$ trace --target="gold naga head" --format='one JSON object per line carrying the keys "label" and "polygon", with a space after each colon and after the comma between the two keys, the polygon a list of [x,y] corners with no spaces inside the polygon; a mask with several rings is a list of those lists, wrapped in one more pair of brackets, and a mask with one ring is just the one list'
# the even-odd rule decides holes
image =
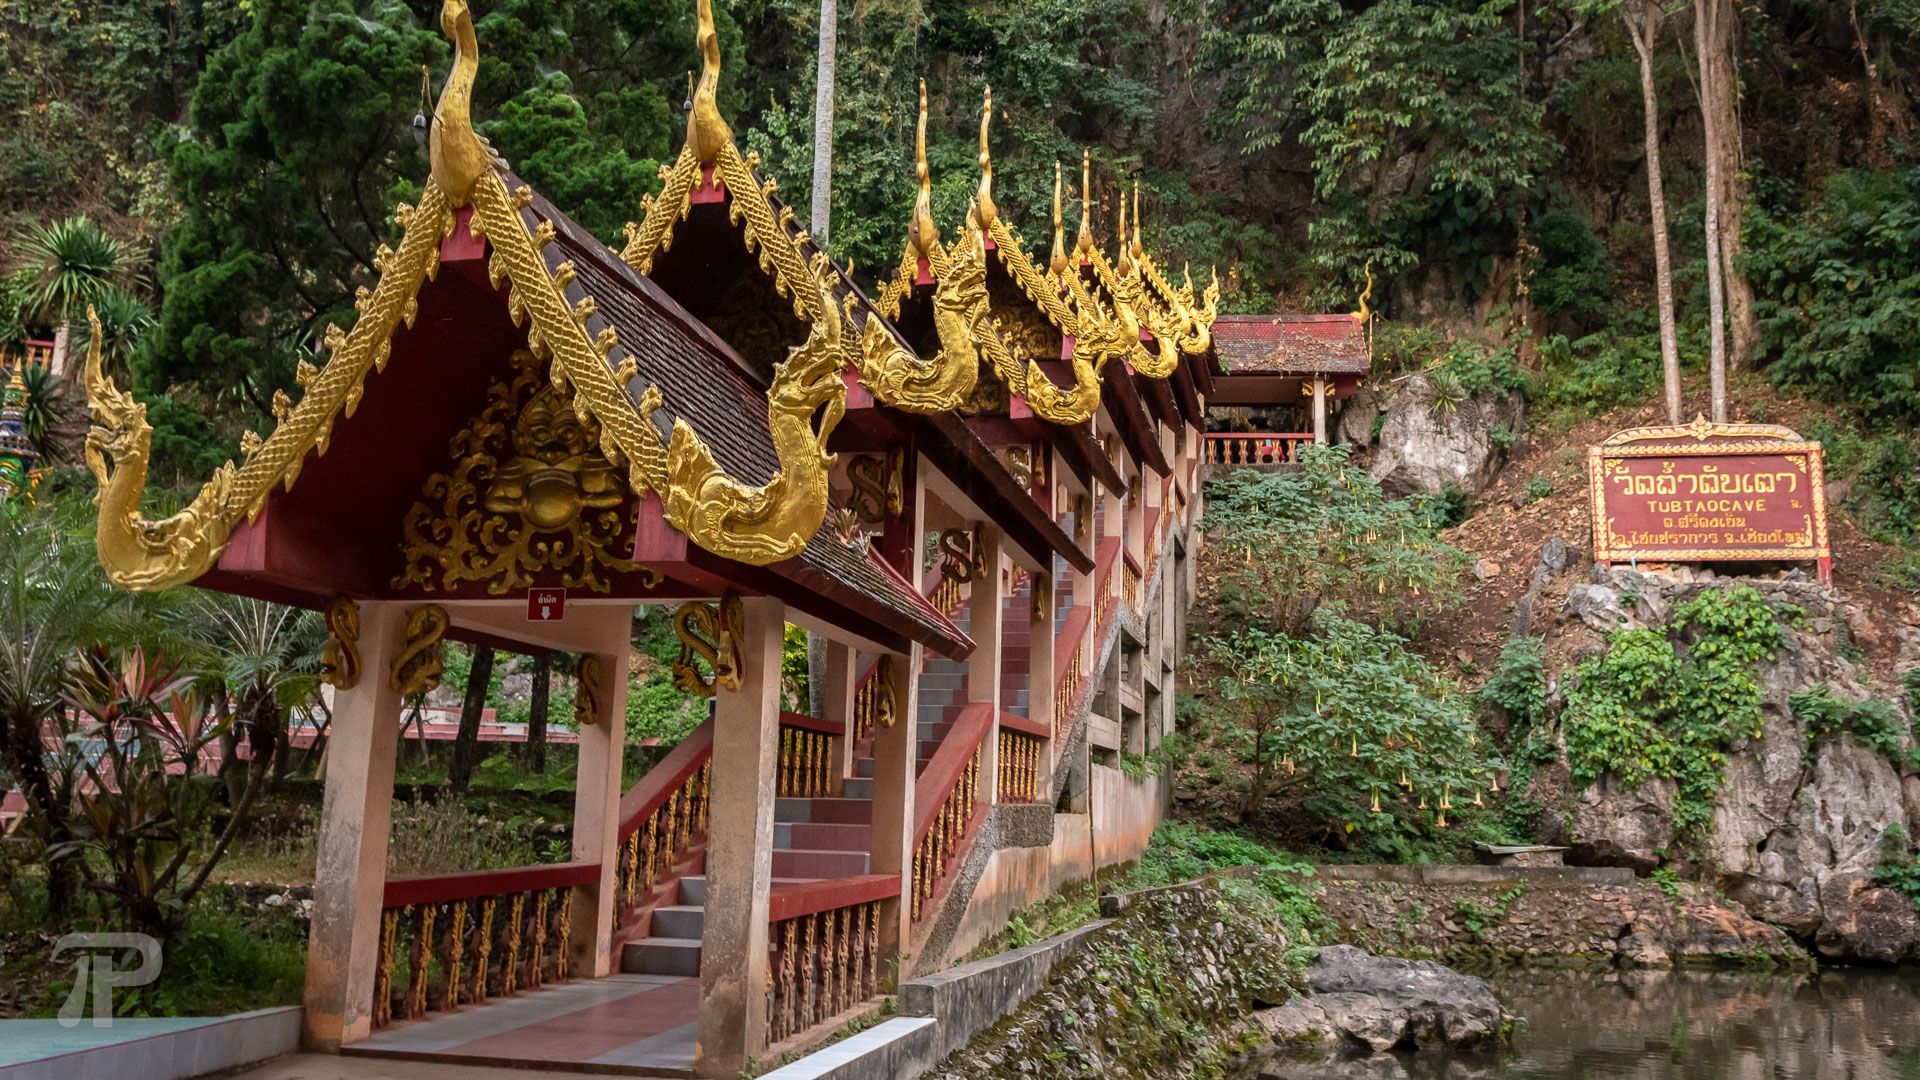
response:
{"label": "gold naga head", "polygon": [[1140,186],[1137,177],[1133,186],[1131,249],[1132,258],[1137,262],[1142,262],[1145,258],[1145,253],[1141,238],[1139,201],[1140,197]]}
{"label": "gold naga head", "polygon": [[467,0],[443,0],[440,22],[443,33],[455,45],[455,63],[436,106],[429,134],[430,176],[455,206],[465,206],[481,174],[491,166],[492,154],[474,131],[471,120],[471,99],[479,64],[478,45]]}
{"label": "gold naga head", "polygon": [[991,88],[987,87],[984,95],[979,137],[979,155],[980,177],[976,199],[979,226],[984,230],[992,225],[997,215],[997,208],[992,196],[992,170],[988,139],[992,108]]}
{"label": "gold naga head", "polygon": [[928,112],[926,83],[923,78],[919,83],[919,109],[916,133],[916,170],[917,191],[913,215],[909,228],[909,246],[915,259],[929,259],[939,242],[939,231],[931,212],[930,172],[926,154],[926,135]]}
{"label": "gold naga head", "polygon": [[1364,288],[1358,298],[1359,308],[1350,313],[1353,319],[1364,324],[1370,317],[1369,300],[1373,290],[1373,279],[1371,273],[1371,261],[1367,260],[1362,268],[1365,278]]}
{"label": "gold naga head", "polygon": [[687,139],[701,165],[711,165],[721,152],[722,147],[732,143],[733,135],[717,104],[717,93],[721,59],[711,0],[698,0],[696,7],[696,38],[701,57],[701,72],[692,96],[693,106]]}
{"label": "gold naga head", "polygon": [[1131,267],[1128,244],[1127,219],[1127,200],[1124,186],[1119,186],[1117,197],[1116,232],[1116,268],[1123,274],[1128,272]]}
{"label": "gold naga head", "polygon": [[1062,196],[1063,192],[1063,179],[1061,163],[1056,159],[1055,166],[1055,179],[1052,214],[1053,238],[1049,269],[1056,276],[1066,273],[1069,267],[1064,241]]}

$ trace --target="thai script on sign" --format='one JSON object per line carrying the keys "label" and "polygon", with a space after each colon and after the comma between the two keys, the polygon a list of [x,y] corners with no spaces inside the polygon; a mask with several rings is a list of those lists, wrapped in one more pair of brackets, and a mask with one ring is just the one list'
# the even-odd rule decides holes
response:
{"label": "thai script on sign", "polygon": [[1691,426],[1633,429],[1619,433],[1590,451],[1589,461],[1596,561],[1820,560],[1824,572],[1828,554],[1820,447],[1785,429],[1760,425],[1716,425],[1700,421]]}

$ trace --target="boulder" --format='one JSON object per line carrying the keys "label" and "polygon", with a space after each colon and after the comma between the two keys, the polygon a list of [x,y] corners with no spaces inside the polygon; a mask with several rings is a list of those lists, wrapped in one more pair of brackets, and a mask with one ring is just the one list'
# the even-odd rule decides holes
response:
{"label": "boulder", "polygon": [[1321,949],[1307,976],[1310,994],[1253,1015],[1254,1023],[1277,1044],[1372,1054],[1402,1046],[1475,1046],[1497,1041],[1504,1031],[1505,1015],[1490,987],[1480,978],[1463,975],[1434,962],[1375,956],[1357,947],[1342,945]]}
{"label": "boulder", "polygon": [[1483,490],[1496,474],[1505,454],[1492,435],[1495,428],[1521,435],[1525,430],[1524,404],[1518,394],[1443,401],[1429,375],[1423,373],[1411,376],[1385,404],[1376,454],[1369,471],[1390,495],[1439,494],[1451,485],[1472,496]]}

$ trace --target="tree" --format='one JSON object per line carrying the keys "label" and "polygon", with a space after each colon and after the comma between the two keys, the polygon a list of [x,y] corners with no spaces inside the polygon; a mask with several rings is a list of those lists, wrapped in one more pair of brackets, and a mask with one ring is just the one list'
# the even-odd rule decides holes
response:
{"label": "tree", "polygon": [[1749,366],[1758,338],[1752,287],[1743,267],[1744,229],[1749,199],[1746,161],[1739,112],[1741,90],[1738,57],[1738,16],[1732,0],[1696,0],[1696,35],[1704,22],[1705,34],[1696,42],[1703,75],[1701,84],[1703,116],[1708,111],[1714,116],[1707,150],[1717,188],[1717,231],[1728,340],[1728,364],[1735,369]]}
{"label": "tree", "polygon": [[47,225],[30,227],[20,239],[19,248],[32,275],[33,298],[43,318],[63,327],[79,315],[87,305],[97,303],[129,277],[135,264],[131,249],[88,217],[77,215]]}
{"label": "tree", "polygon": [[552,675],[552,655],[543,651],[534,657],[530,694],[526,750],[529,770],[543,775],[546,770],[547,740],[547,728]]}
{"label": "tree", "polygon": [[[320,655],[325,641],[324,623],[312,612],[240,596],[195,590],[187,594],[167,619],[174,638],[173,650],[184,654],[182,667],[216,702],[216,710],[231,715],[227,733],[229,752],[221,767],[234,813],[244,813],[270,776],[283,775],[288,763],[287,716],[293,707],[318,692]],[[243,765],[235,751],[242,739],[248,752]]]}
{"label": "tree", "polygon": [[1684,418],[1673,296],[1672,269],[1662,174],[1658,98],[1654,75],[1654,55],[1665,11],[1664,0],[1629,0],[1618,9],[1639,61],[1648,192],[1655,259],[1657,307],[1666,411],[1670,424],[1681,424]]}
{"label": "tree", "polygon": [[[87,507],[62,503],[36,507],[17,500],[0,504],[0,755],[29,804],[31,826],[51,854],[74,839],[71,811],[72,776],[62,777],[50,769],[44,739],[49,724],[57,724],[66,714],[62,706],[69,664],[82,649],[115,638],[124,627],[125,597],[112,589],[98,567],[87,525]],[[77,867],[68,859],[50,857],[48,861],[49,905],[56,916],[67,914],[73,901]]]}
{"label": "tree", "polygon": [[474,646],[472,662],[469,671],[449,769],[449,785],[454,794],[462,794],[467,790],[478,756],[478,740],[480,724],[492,678],[496,652],[491,646]]}
{"label": "tree", "polygon": [[820,15],[816,77],[811,217],[809,222],[812,234],[824,245],[829,237],[833,156],[834,96],[836,76],[836,53],[838,16],[836,0],[820,0]]}

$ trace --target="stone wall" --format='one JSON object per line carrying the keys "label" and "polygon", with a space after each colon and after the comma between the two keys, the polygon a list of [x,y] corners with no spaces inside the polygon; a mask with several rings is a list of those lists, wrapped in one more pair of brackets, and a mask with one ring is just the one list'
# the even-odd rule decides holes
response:
{"label": "stone wall", "polygon": [[1462,962],[1507,962],[1539,965],[1652,967],[1729,964],[1805,965],[1806,953],[1780,930],[1754,919],[1737,905],[1718,902],[1700,886],[1678,884],[1672,897],[1659,884],[1621,872],[1609,880],[1581,874],[1579,868],[1523,870],[1471,867],[1334,867],[1321,869],[1321,906],[1343,939],[1378,953]]}

